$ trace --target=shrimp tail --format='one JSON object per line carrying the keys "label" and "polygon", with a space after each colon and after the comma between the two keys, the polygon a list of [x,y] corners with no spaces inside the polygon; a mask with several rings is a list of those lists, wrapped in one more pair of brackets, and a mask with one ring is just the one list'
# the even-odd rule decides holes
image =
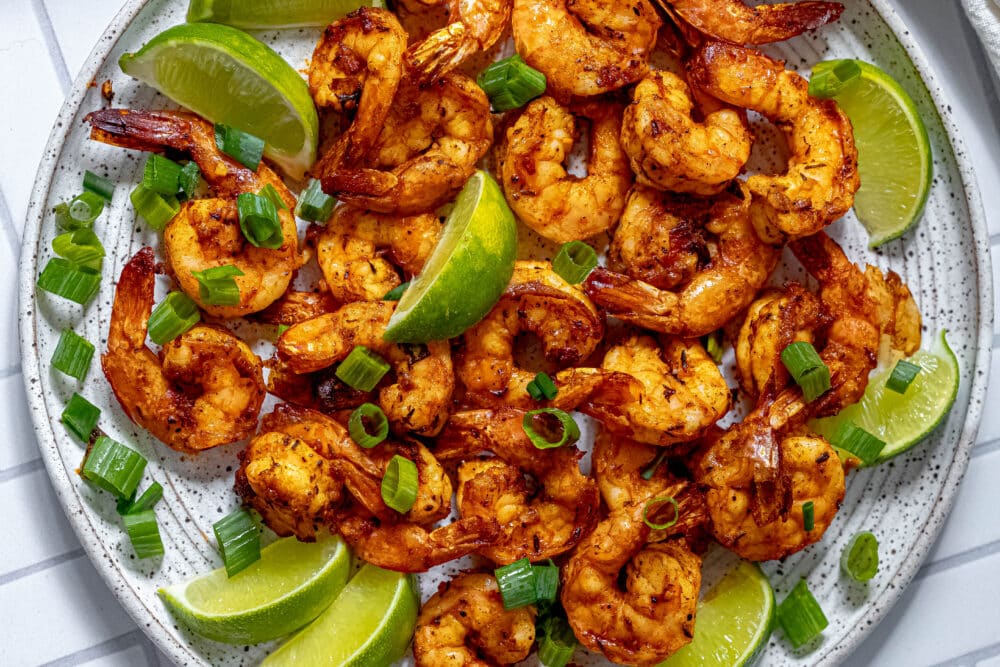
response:
{"label": "shrimp tail", "polygon": [[699,31],[714,39],[741,45],[745,44],[758,45],[783,41],[838,20],[844,11],[844,5],[838,2],[814,1],[781,3],[750,8],[740,0],[727,0],[723,2],[706,2],[702,0],[665,0],[682,19]]}
{"label": "shrimp tail", "polygon": [[655,324],[657,320],[665,319],[673,321],[677,319],[680,302],[673,293],[661,291],[649,284],[603,268],[597,267],[589,274],[584,284],[585,293],[597,304],[612,312],[620,319],[659,330],[661,328]]}
{"label": "shrimp tail", "polygon": [[321,177],[323,190],[335,197],[351,196],[364,197],[377,197],[387,195],[397,184],[399,179],[393,173],[371,169],[339,169]]}
{"label": "shrimp tail", "polygon": [[406,53],[406,59],[411,71],[416,75],[421,82],[433,81],[456,67],[479,49],[475,40],[470,38],[464,25],[456,21],[432,33],[425,39],[409,47]]}
{"label": "shrimp tail", "polygon": [[156,269],[156,263],[153,248],[144,246],[126,265],[122,272],[116,289],[108,340],[109,354],[122,351],[138,349],[144,346],[147,333],[147,323],[153,306]]}
{"label": "shrimp tail", "polygon": [[162,152],[167,149],[186,150],[191,143],[192,130],[190,120],[186,115],[175,112],[149,111],[108,108],[90,112],[84,120],[91,125],[91,139],[107,144],[136,150]]}

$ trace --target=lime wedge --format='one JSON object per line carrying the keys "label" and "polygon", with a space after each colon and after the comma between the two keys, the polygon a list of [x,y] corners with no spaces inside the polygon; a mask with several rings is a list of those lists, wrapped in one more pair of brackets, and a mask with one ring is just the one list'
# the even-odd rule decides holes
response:
{"label": "lime wedge", "polygon": [[267,46],[240,30],[219,24],[201,23],[174,26],[156,36],[136,52],[123,54],[118,62],[123,72],[152,86],[176,102],[214,122],[230,125],[266,140],[265,154],[293,178],[299,179],[315,160],[318,134],[318,118],[305,81],[284,59]]}
{"label": "lime wedge", "polygon": [[[870,234],[869,246],[873,248],[901,236],[918,222],[926,203],[932,180],[932,153],[927,131],[912,99],[892,77],[872,64],[856,60],[862,75],[847,85],[833,98],[852,121],[858,154],[861,186],[855,197],[854,208],[858,218]],[[813,71],[827,65],[821,62]]]}
{"label": "lime wedge", "polygon": [[305,667],[330,666],[359,666],[390,665],[403,656],[413,635],[419,604],[419,597],[412,576],[383,569],[367,563],[352,579],[336,599],[319,618],[290,639],[263,662],[262,667],[288,666]]}
{"label": "lime wedge", "polygon": [[886,388],[892,367],[884,369],[871,378],[861,402],[844,409],[835,416],[811,421],[811,428],[830,440],[844,421],[850,420],[887,444],[874,464],[881,463],[908,450],[921,441],[942,421],[953,405],[959,385],[959,369],[957,360],[946,340],[946,332],[942,331],[932,350],[918,352],[907,360],[922,368],[903,395]]}
{"label": "lime wedge", "polygon": [[757,564],[740,560],[721,549],[713,549],[706,560],[705,573],[721,570],[725,574],[713,585],[703,586],[703,594],[698,606],[693,640],[659,665],[659,667],[735,667],[751,664],[766,644],[771,632],[775,615],[775,600],[771,586]]}
{"label": "lime wedge", "polygon": [[324,27],[335,20],[362,6],[373,6],[375,0],[191,0],[187,15],[187,22],[206,22],[221,23],[245,29],[308,27]]}
{"label": "lime wedge", "polygon": [[225,569],[221,568],[188,581],[159,589],[158,593],[171,611],[191,629],[201,635],[220,642],[243,644],[262,642],[286,635],[314,619],[324,610],[347,583],[351,564],[350,552],[339,537],[326,536],[313,543],[300,542],[293,537],[281,539],[261,550],[261,559],[231,578],[227,577]]}
{"label": "lime wedge", "polygon": [[384,334],[386,341],[418,343],[451,338],[460,334],[484,317],[497,302],[510,281],[517,252],[517,233],[515,219],[498,185],[490,175],[480,170],[473,175],[461,190],[447,219],[441,239],[419,275],[414,278],[400,300]]}

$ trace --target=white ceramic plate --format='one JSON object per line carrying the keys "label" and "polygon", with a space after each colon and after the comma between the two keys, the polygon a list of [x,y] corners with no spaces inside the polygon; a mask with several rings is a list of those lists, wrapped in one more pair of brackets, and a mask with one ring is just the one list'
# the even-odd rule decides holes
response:
{"label": "white ceramic plate", "polygon": [[[82,116],[104,104],[92,81],[112,80],[116,106],[147,108],[169,107],[169,102],[147,87],[125,77],[115,64],[122,53],[136,50],[156,33],[184,20],[185,0],[130,0],[96,45],[57,119],[37,177],[24,236],[20,280],[22,353],[27,394],[43,458],[64,509],[91,559],[135,621],[167,655],[180,664],[240,665],[257,663],[273,646],[233,647],[206,641],[179,627],[154,594],[158,587],[219,566],[210,537],[212,523],[238,504],[231,487],[239,445],[218,448],[193,457],[173,452],[133,425],[118,407],[96,363],[82,392],[103,410],[101,425],[109,434],[136,447],[151,461],[147,476],[163,482],[167,494],[157,510],[167,554],[161,560],[135,560],[110,497],[82,483],[75,473],[84,453],[58,420],[77,383],[50,369],[49,360],[61,330],[69,326],[104,349],[115,280],[125,262],[141,245],[156,244],[156,236],[138,222],[126,195],[140,177],[143,155],[90,142]],[[897,78],[915,99],[930,132],[935,158],[935,179],[924,219],[916,231],[874,253],[866,250],[866,235],[851,216],[829,229],[852,257],[900,272],[918,298],[927,332],[946,327],[960,363],[962,381],[955,407],[946,422],[921,446],[885,466],[851,475],[845,504],[821,543],[783,562],[764,566],[779,598],[804,576],[831,620],[822,641],[805,653],[793,652],[777,634],[768,645],[763,665],[834,664],[850,653],[895,603],[921,563],[947,515],[968,461],[980,417],[987,380],[992,316],[988,238],[972,171],[932,68],[886,0],[847,0],[847,11],[836,25],[767,50],[806,71],[816,60],[855,56],[875,63]],[[102,292],[86,309],[35,290],[36,275],[50,256],[55,227],[50,210],[79,191],[83,170],[90,168],[120,183],[113,202],[97,224],[107,249]],[[864,528],[880,537],[882,563],[878,576],[866,586],[848,583],[838,572],[839,553],[849,537]],[[295,30],[259,35],[297,67],[303,67],[319,31]],[[439,577],[424,577],[425,597]],[[579,655],[577,663],[602,664],[597,658]]]}

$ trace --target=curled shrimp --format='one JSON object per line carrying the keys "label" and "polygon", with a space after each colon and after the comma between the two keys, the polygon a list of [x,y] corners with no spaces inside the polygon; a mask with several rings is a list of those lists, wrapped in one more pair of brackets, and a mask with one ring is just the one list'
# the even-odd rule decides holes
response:
{"label": "curled shrimp", "polygon": [[332,218],[314,237],[317,258],[330,294],[342,303],[364,300],[372,301],[382,299],[384,295],[401,283],[400,271],[406,277],[419,273],[441,236],[442,219],[431,213],[402,217],[385,215],[348,206],[339,206],[335,211]]}
{"label": "curled shrimp", "polygon": [[687,23],[700,32],[714,39],[737,44],[762,44],[783,41],[838,20],[845,7],[836,2],[804,1],[762,5],[750,8],[741,0],[659,0],[666,3]]}
{"label": "curled shrimp", "polygon": [[719,193],[738,175],[749,158],[752,141],[745,114],[724,105],[706,114],[700,123],[691,118],[694,107],[687,84],[675,74],[662,70],[649,73],[635,88],[632,95],[632,103],[626,107],[622,121],[621,144],[639,183],[661,189],[707,196]]}
{"label": "curled shrimp", "polygon": [[656,43],[657,34],[662,22],[650,0],[630,0],[620,3],[609,3],[598,0],[514,0],[512,19],[513,34],[516,50],[528,64],[546,75],[548,87],[562,97],[599,95],[624,87],[641,79],[649,71],[649,59]]}
{"label": "curled shrimp", "polygon": [[102,367],[116,397],[129,418],[169,446],[179,451],[197,451],[241,440],[252,433],[265,395],[261,361],[246,344],[225,329],[199,324],[164,345],[158,356],[146,346],[147,324],[153,305],[156,267],[152,248],[145,247],[131,258],[122,271],[115,293],[106,352],[102,357]]}
{"label": "curled shrimp", "polygon": [[[589,103],[575,106],[573,112],[548,95],[531,102],[506,133],[505,140],[498,150],[499,171],[506,198],[519,218],[544,237],[560,242],[587,238],[608,230],[619,219],[633,176],[618,141],[621,125],[621,106],[614,103]],[[565,164],[578,135],[574,113],[591,120],[586,177],[571,176],[566,170]]]}
{"label": "curled shrimp", "polygon": [[845,214],[851,207],[860,184],[857,166],[857,155],[851,123],[833,100],[823,100],[811,97],[808,92],[808,82],[796,73],[785,69],[785,64],[755,50],[714,42],[701,48],[687,64],[689,81],[707,93],[727,103],[758,112],[779,126],[785,133],[790,153],[787,171],[782,175],[753,174],[747,180],[747,186],[753,196],[751,214],[758,233],[766,240],[777,242],[787,237],[800,238],[814,234]]}
{"label": "curled shrimp", "polygon": [[[751,303],[758,290],[767,282],[780,257],[780,249],[759,239],[750,219],[750,198],[743,185],[735,193],[725,192],[709,200],[697,200],[667,193],[658,193],[650,189],[636,190],[629,204],[646,209],[640,214],[654,218],[661,215],[687,217],[704,222],[708,260],[685,282],[669,289],[662,289],[628,276],[601,268],[592,271],[585,282],[585,291],[594,301],[616,318],[653,330],[688,337],[706,335],[721,327]],[[644,234],[642,225],[633,225],[627,231]],[[624,244],[623,233],[615,236],[617,245]]]}
{"label": "curled shrimp", "polygon": [[[593,529],[598,517],[599,503],[598,489],[594,481],[580,472],[579,461],[584,454],[575,447],[563,447],[546,452],[541,457],[522,427],[525,411],[507,408],[500,410],[481,410],[458,413],[452,416],[438,440],[435,452],[441,461],[464,460],[458,471],[458,505],[461,516],[496,520],[500,525],[500,533],[497,539],[478,551],[498,564],[507,564],[526,557],[533,562],[556,556],[570,550]],[[524,474],[530,474],[538,485],[537,490],[529,490]],[[473,456],[485,450],[495,454],[494,458],[475,460]]]}
{"label": "curled shrimp", "polygon": [[384,213],[409,215],[431,211],[452,199],[475,171],[476,164],[486,153],[493,139],[489,100],[473,80],[457,72],[451,72],[431,83],[420,85],[408,78],[400,85],[375,145],[359,166],[320,165],[316,172],[321,177],[324,190],[348,204]]}
{"label": "curled shrimp", "polygon": [[336,310],[336,303],[328,292],[311,292],[295,290],[290,290],[264,310],[255,315],[255,319],[268,324],[290,326],[311,318]]}
{"label": "curled shrimp", "polygon": [[435,31],[419,42],[410,46],[406,53],[407,62],[421,81],[433,80],[454,69],[475,53],[486,51],[498,41],[510,20],[513,0],[445,0],[448,11],[447,25]]}
{"label": "curled shrimp", "polygon": [[292,326],[281,335],[276,343],[278,360],[291,372],[301,374],[319,371],[343,360],[357,345],[363,345],[384,358],[391,365],[395,376],[391,382],[383,381],[378,390],[378,401],[395,432],[434,435],[440,430],[448,416],[455,381],[448,341],[433,341],[423,345],[399,345],[385,341],[382,336],[395,307],[395,302],[356,302],[343,306],[335,312],[319,316]]}
{"label": "curled shrimp", "polygon": [[496,579],[493,575],[472,573],[460,575],[449,581],[421,607],[413,640],[413,652],[417,667],[490,667],[494,665],[512,665],[527,658],[535,639],[535,606],[529,605],[510,610],[505,609]]}
{"label": "curled shrimp", "polygon": [[[295,218],[292,214],[296,201],[281,179],[262,162],[255,173],[217,149],[213,124],[193,115],[179,112],[103,109],[88,114],[86,121],[92,125],[91,138],[101,142],[133,149],[160,152],[171,150],[187,154],[195,161],[215,194],[214,198],[188,200],[164,229],[164,249],[167,265],[181,289],[207,313],[221,317],[237,317],[262,310],[279,298],[286,290],[301,262]],[[283,240],[281,246],[275,249],[253,246],[240,230],[236,198],[239,193],[256,193],[270,184],[279,194],[286,207],[278,210]],[[193,272],[227,265],[233,265],[243,273],[234,278],[241,294],[237,305],[206,304],[200,293],[200,285]]]}

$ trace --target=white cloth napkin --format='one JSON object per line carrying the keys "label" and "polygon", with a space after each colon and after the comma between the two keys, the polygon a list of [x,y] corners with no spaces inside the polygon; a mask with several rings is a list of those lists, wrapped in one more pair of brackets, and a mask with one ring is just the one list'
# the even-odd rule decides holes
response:
{"label": "white cloth napkin", "polygon": [[996,73],[1000,76],[1000,2],[996,0],[961,0],[971,23],[977,32]]}

